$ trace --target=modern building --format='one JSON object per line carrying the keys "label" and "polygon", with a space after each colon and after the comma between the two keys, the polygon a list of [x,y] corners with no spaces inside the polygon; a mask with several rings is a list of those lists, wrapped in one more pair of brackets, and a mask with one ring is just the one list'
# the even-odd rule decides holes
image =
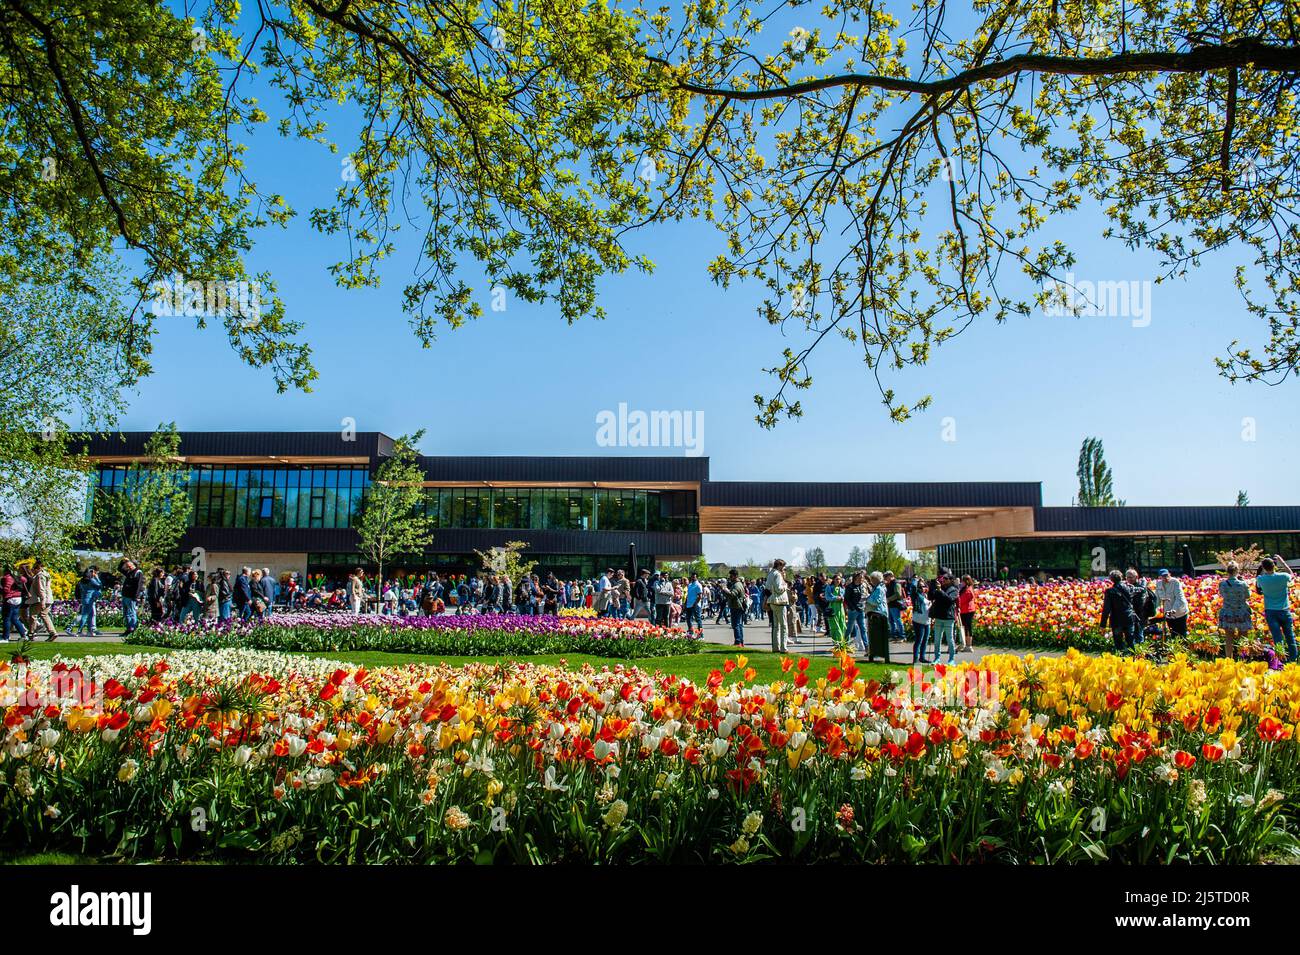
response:
{"label": "modern building", "polygon": [[[699,556],[702,534],[902,534],[908,549],[936,548],[940,564],[984,578],[1006,565],[1012,573],[1087,574],[1114,566],[1182,569],[1184,545],[1194,565],[1213,563],[1213,551],[1254,544],[1288,556],[1300,553],[1300,507],[1042,507],[1040,484],[1031,482],[711,482],[707,457],[421,457],[426,512],[434,524],[431,545],[394,563],[394,570],[458,573],[479,569],[476,552],[517,539],[528,544],[527,557],[563,577],[590,576],[607,567],[627,566],[632,548],[640,565]],[[200,547],[208,567],[267,566],[275,572],[337,573],[362,564],[354,523],[376,469],[392,451],[393,439],[379,432],[188,432],[181,435],[180,456],[188,467],[193,519],[176,557],[187,563]],[[143,454],[148,432],[83,436],[96,469],[95,491],[112,492]]]}

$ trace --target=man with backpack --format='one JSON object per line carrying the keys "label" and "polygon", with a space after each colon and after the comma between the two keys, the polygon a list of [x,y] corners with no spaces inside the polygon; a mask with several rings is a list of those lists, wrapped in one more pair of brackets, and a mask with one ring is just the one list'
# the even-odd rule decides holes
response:
{"label": "man with backpack", "polygon": [[733,633],[733,645],[744,647],[744,627],[749,601],[748,593],[745,583],[739,576],[739,571],[733,567],[729,573],[728,581],[724,589],[725,598],[730,614]]}
{"label": "man with backpack", "polygon": [[1134,591],[1125,581],[1124,576],[1119,570],[1114,570],[1109,575],[1112,585],[1104,592],[1102,613],[1100,625],[1103,630],[1110,625],[1116,653],[1122,653],[1132,650],[1134,644],[1134,632],[1137,626],[1137,616],[1133,609]]}

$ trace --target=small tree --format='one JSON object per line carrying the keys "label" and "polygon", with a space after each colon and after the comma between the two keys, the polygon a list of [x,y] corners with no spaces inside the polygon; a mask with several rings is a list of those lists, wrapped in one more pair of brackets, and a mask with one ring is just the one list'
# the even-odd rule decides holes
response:
{"label": "small tree", "polygon": [[933,549],[912,552],[910,563],[913,574],[924,579],[933,579],[937,574],[938,567],[937,558],[937,551]]}
{"label": "small tree", "polygon": [[513,583],[519,580],[522,575],[531,573],[537,562],[522,560],[522,551],[530,545],[524,541],[509,541],[502,547],[492,547],[487,552],[475,550],[483,566],[485,572],[499,576],[504,575]]}
{"label": "small tree", "polygon": [[101,546],[132,560],[139,567],[162,561],[174,551],[190,523],[191,509],[188,486],[189,471],[180,457],[180,437],[173,422],[159,427],[146,443],[142,460],[133,461],[127,470],[120,485],[111,489],[98,489],[93,500],[92,515],[93,534]]}
{"label": "small tree", "polygon": [[1079,487],[1076,505],[1083,507],[1097,507],[1124,506],[1125,501],[1116,499],[1114,495],[1112,471],[1105,461],[1103,443],[1099,438],[1089,437],[1083,441],[1078,460],[1077,473]]}
{"label": "small tree", "polygon": [[1259,563],[1268,553],[1258,545],[1251,545],[1247,547],[1213,552],[1214,559],[1225,569],[1229,562],[1235,561],[1238,565],[1242,574],[1254,574],[1258,569]]}
{"label": "small tree", "polygon": [[424,513],[424,475],[417,462],[416,446],[425,433],[421,430],[413,435],[400,437],[395,442],[392,455],[380,465],[364,499],[356,526],[361,552],[377,565],[379,582],[382,587],[384,564],[396,554],[418,553],[428,546],[431,539],[432,520]]}
{"label": "small tree", "polygon": [[896,535],[892,534],[879,534],[874,537],[872,542],[867,565],[871,570],[883,572],[889,571],[900,577],[908,562],[898,547]]}
{"label": "small tree", "polygon": [[847,568],[863,569],[869,566],[867,553],[859,546],[856,545],[851,548],[845,564]]}
{"label": "small tree", "polygon": [[1247,493],[1244,489],[1237,492],[1236,502],[1236,506],[1242,507],[1249,506],[1249,498]]}
{"label": "small tree", "polygon": [[13,535],[14,549],[29,557],[40,558],[49,568],[66,568],[74,565],[72,552],[76,537],[86,529],[87,464],[85,459],[68,454],[67,435],[62,432],[48,432],[40,435],[25,434],[16,437],[24,439],[21,453],[8,461],[4,469],[6,482],[0,497],[0,518]]}
{"label": "small tree", "polygon": [[805,564],[807,569],[815,573],[826,569],[826,559],[822,548],[818,547],[808,548],[805,554]]}

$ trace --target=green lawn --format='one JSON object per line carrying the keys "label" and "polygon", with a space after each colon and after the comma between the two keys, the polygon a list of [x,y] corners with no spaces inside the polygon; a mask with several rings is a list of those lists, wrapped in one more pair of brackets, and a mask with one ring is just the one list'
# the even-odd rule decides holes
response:
{"label": "green lawn", "polygon": [[[703,683],[712,669],[721,669],[727,658],[735,655],[731,646],[705,645],[698,652],[684,655],[624,661],[582,654],[554,654],[509,658],[423,655],[366,651],[307,654],[370,667],[401,665],[415,662],[442,663],[458,666],[468,663],[505,662],[515,659],[538,664],[563,664],[575,668],[588,664],[597,667],[622,663],[632,664],[650,671],[659,670],[679,675]],[[106,654],[167,653],[163,648],[69,641],[31,645],[29,656],[34,659],[51,659],[57,655],[67,658]],[[760,681],[768,682],[781,676],[780,657],[769,652],[746,651],[749,666],[756,670]],[[906,661],[892,665],[858,663],[865,677],[880,678],[907,666]],[[833,662],[825,657],[814,657],[808,669],[810,677],[815,678],[825,674]]]}

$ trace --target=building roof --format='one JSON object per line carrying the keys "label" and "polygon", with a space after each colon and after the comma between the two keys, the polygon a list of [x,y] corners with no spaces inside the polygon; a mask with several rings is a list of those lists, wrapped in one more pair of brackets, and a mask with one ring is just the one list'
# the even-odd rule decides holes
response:
{"label": "building roof", "polygon": [[[1263,531],[1300,532],[1300,507],[1043,507],[1038,482],[819,482],[709,481],[709,458],[678,456],[419,456],[430,486],[528,486],[630,488],[691,491],[698,495],[699,533],[772,534],[848,534],[903,533],[912,549],[983,538],[1097,534],[1225,533]],[[394,440],[381,432],[182,432],[180,453],[185,460],[197,464],[260,465],[365,464],[373,471],[392,450]],[[127,432],[119,435],[83,435],[89,456],[105,463],[127,463],[142,456],[150,432]]]}

